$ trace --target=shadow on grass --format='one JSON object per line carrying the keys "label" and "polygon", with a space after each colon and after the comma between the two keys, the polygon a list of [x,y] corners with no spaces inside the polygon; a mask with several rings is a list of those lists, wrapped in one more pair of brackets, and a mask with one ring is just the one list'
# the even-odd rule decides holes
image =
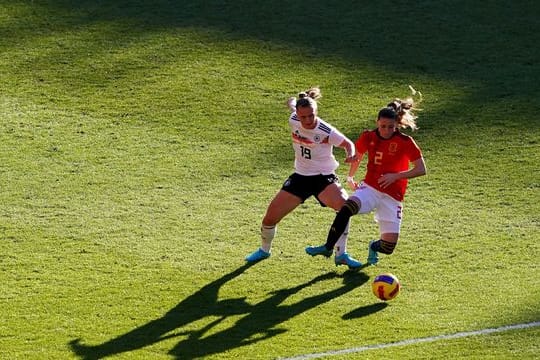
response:
{"label": "shadow on grass", "polygon": [[126,352],[141,348],[163,340],[167,338],[166,334],[176,329],[208,316],[217,316],[226,317],[232,315],[247,313],[251,306],[245,302],[245,297],[233,299],[218,300],[219,289],[225,284],[240,275],[253,264],[246,264],[237,269],[206,285],[199,290],[182,301],[163,316],[131,331],[99,345],[90,346],[81,344],[80,339],[70,342],[71,350],[83,359],[98,359],[115,354]]}
{"label": "shadow on grass", "polygon": [[342,319],[347,320],[355,319],[358,318],[363,317],[382,310],[386,308],[389,304],[382,302],[378,302],[380,303],[376,303],[358,308],[342,316]]}
{"label": "shadow on grass", "polygon": [[[224,284],[238,276],[252,265],[247,264],[208,284],[182,301],[162,317],[99,345],[85,345],[78,339],[71,341],[69,345],[74,353],[84,360],[99,359],[116,354],[133,351],[169,338],[180,336],[188,336],[168,352],[177,359],[191,359],[221,353],[228,350],[258,342],[287,331],[283,328],[277,328],[278,325],[300,314],[346,293],[368,282],[368,276],[360,272],[347,271],[341,275],[334,272],[323,274],[307,282],[296,286],[275,291],[267,299],[255,304],[250,304],[245,301],[245,297],[219,300],[218,295],[219,290]],[[322,281],[330,280],[336,278],[342,278],[342,286],[316,295],[310,296],[290,305],[281,304],[291,296],[308,287]],[[170,333],[191,323],[213,315],[218,318],[198,330]],[[230,327],[205,337],[206,333],[230,316],[246,314]],[[379,306],[364,310],[363,316],[384,309]]]}

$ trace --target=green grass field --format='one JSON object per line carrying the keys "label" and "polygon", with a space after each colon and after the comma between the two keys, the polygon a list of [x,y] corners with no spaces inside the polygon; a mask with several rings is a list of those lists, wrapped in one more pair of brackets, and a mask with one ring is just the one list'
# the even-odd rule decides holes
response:
{"label": "green grass field", "polygon": [[[393,1],[291,2],[131,0],[95,1],[0,1],[0,165],[2,176],[0,196],[0,359],[277,359],[540,321],[540,160],[539,79],[540,5],[535,1]],[[415,137],[425,155],[429,175],[410,182],[400,243],[394,254],[357,273],[334,267],[333,261],[306,256],[304,246],[323,243],[334,214],[311,199],[280,223],[271,259],[247,267],[242,259],[259,245],[259,226],[267,204],[292,170],[293,153],[288,132],[286,99],[311,85],[320,85],[323,95],[318,114],[354,140],[363,129],[373,127],[377,110],[392,98],[407,95],[409,83],[425,95]],[[538,359],[540,327],[326,356],[333,359]],[[352,222],[349,253],[364,260],[367,245],[379,233],[370,216],[357,217]],[[372,296],[370,282],[380,272],[393,272],[404,286],[397,299],[384,304]],[[337,174],[345,176],[348,168],[342,164]],[[345,153],[336,149],[337,158],[343,163]]]}

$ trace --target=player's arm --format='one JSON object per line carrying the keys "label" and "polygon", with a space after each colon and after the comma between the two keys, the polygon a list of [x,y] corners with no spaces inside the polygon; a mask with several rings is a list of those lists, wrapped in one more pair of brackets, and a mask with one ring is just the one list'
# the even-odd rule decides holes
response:
{"label": "player's arm", "polygon": [[290,97],[287,101],[287,106],[291,113],[294,113],[296,110],[296,104],[297,102],[295,97]]}
{"label": "player's arm", "polygon": [[357,157],[356,161],[351,162],[350,165],[348,174],[347,178],[347,182],[350,188],[353,190],[357,189],[359,185],[354,179],[354,177],[358,169],[364,155],[364,153],[357,153],[356,157]]}
{"label": "player's arm", "polygon": [[348,174],[347,178],[347,182],[349,186],[352,190],[356,190],[359,186],[358,182],[354,180],[354,177],[365,154],[366,154],[367,150],[366,144],[368,143],[369,131],[364,131],[359,137],[354,144],[356,153],[356,157],[355,161],[351,162],[350,165]]}
{"label": "player's arm", "polygon": [[346,156],[345,163],[352,163],[356,161],[357,159],[355,147],[354,143],[349,139],[345,137],[343,141],[339,144],[339,147],[344,149],[346,153]]}
{"label": "player's arm", "polygon": [[416,160],[411,162],[412,166],[409,170],[404,171],[395,173],[388,173],[381,176],[378,181],[382,188],[386,188],[391,184],[400,179],[409,179],[425,175],[427,171],[426,170],[425,162],[423,157],[421,157]]}
{"label": "player's arm", "polygon": [[356,160],[350,163],[349,171],[347,176],[353,178],[355,175],[363,158],[363,153],[359,154],[357,154],[356,159]]}
{"label": "player's arm", "polygon": [[[352,172],[353,176],[359,165],[360,159],[358,159],[358,155],[356,153],[356,146],[351,140],[344,136],[344,140],[340,143],[339,147],[345,149],[347,156],[345,163],[350,164],[349,174],[351,175],[351,170],[354,166],[354,172]],[[354,178],[350,175],[347,178],[347,182],[350,188],[354,190],[358,187],[358,184],[354,182]]]}
{"label": "player's arm", "polygon": [[402,178],[406,178],[408,179],[421,176],[426,175],[427,172],[425,162],[423,157],[420,157],[420,158],[412,162],[412,168],[405,172],[405,173]]}

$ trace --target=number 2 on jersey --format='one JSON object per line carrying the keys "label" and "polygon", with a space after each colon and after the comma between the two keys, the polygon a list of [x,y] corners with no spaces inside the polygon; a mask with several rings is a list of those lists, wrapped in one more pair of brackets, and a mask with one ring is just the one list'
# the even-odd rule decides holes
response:
{"label": "number 2 on jersey", "polygon": [[374,162],[376,165],[380,165],[382,164],[383,152],[378,152],[380,151],[376,152],[375,153]]}
{"label": "number 2 on jersey", "polygon": [[307,148],[303,147],[305,146],[300,146],[301,150],[301,154],[303,158],[307,159],[311,159],[311,149]]}

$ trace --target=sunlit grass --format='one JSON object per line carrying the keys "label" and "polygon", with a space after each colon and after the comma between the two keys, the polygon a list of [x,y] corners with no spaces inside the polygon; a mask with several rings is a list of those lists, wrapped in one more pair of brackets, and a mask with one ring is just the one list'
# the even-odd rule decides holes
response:
{"label": "sunlit grass", "polygon": [[[116,358],[275,358],[539,320],[540,288],[538,280],[539,188],[539,127],[528,105],[537,92],[526,73],[539,74],[527,51],[520,53],[516,62],[501,68],[512,52],[504,49],[497,60],[488,45],[476,47],[486,35],[495,35],[494,25],[483,23],[489,34],[477,35],[454,29],[447,46],[417,31],[411,40],[428,55],[415,57],[408,47],[402,63],[382,51],[393,36],[379,27],[368,42],[361,23],[349,22],[351,15],[343,15],[346,28],[324,27],[297,37],[287,32],[310,28],[309,21],[282,10],[255,17],[266,29],[245,22],[254,6],[245,2],[212,9],[188,2],[182,10],[165,0],[152,6],[143,1],[103,3],[37,2],[0,2],[0,68],[0,165],[4,181],[0,192],[1,276],[0,304],[5,318],[0,325],[0,346],[8,358],[70,358],[112,355]],[[321,116],[355,139],[362,129],[373,126],[375,111],[395,96],[406,96],[409,83],[424,93],[416,138],[425,153],[429,175],[412,181],[406,202],[402,239],[395,254],[358,274],[348,274],[329,260],[308,258],[303,247],[323,241],[334,214],[310,199],[280,224],[271,259],[228,276],[243,265],[243,257],[258,246],[258,229],[265,207],[292,169],[292,154],[286,121],[285,99],[310,85],[322,86]],[[350,356],[354,358],[417,358],[421,346],[424,358],[533,358],[539,347],[533,340],[537,329],[476,338],[390,349]],[[371,295],[369,279],[383,270],[395,273],[404,284],[401,295],[385,307]],[[363,260],[368,241],[378,235],[371,216],[354,217],[349,251]],[[498,35],[513,47],[525,41],[510,32]],[[323,5],[328,19],[339,19],[345,3],[332,10]],[[446,47],[470,51],[471,62],[466,54],[435,51]],[[481,59],[484,55],[497,66],[484,69]],[[513,22],[503,26],[522,33]],[[362,10],[378,14],[377,5]],[[428,21],[427,30],[440,31]],[[425,3],[417,2],[418,13]]]}

